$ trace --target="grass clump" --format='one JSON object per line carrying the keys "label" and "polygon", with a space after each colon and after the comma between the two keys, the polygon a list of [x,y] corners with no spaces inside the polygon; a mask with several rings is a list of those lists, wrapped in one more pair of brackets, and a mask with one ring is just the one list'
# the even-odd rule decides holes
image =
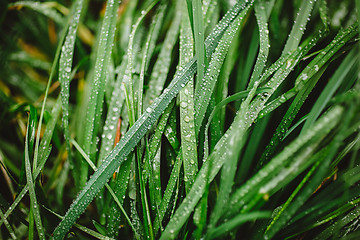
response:
{"label": "grass clump", "polygon": [[359,142],[360,106],[358,23],[360,6],[358,1],[309,1],[241,0],[103,1],[76,0],[71,2],[57,1],[48,2],[24,1],[4,2],[0,12],[1,36],[0,97],[1,101],[0,152],[2,189],[0,193],[0,238],[59,239],[229,239],[330,239],[334,238],[355,239],[359,237],[358,227],[360,194]]}

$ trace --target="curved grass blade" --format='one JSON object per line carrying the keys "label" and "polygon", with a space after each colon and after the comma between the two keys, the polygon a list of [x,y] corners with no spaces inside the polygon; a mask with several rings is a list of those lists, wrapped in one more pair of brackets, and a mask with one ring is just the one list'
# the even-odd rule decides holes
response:
{"label": "curved grass blade", "polygon": [[154,0],[146,10],[142,11],[142,13],[133,26],[132,30],[129,37],[129,41],[127,51],[127,60],[128,60],[123,81],[125,85],[125,92],[126,96],[125,98],[128,109],[128,112],[130,127],[133,125],[136,120],[137,110],[136,112],[137,107],[135,104],[136,101],[134,93],[134,80],[132,74],[133,76],[134,60],[134,40],[136,32],[138,29],[140,24],[145,17],[152,8],[157,4],[158,0]]}
{"label": "curved grass blade", "polygon": [[155,44],[157,40],[159,34],[162,21],[164,17],[165,9],[165,5],[161,5],[160,8],[153,21],[144,47],[142,60],[139,79],[138,96],[138,100],[137,98],[138,103],[137,110],[138,108],[137,118],[142,115],[143,109],[143,95],[144,91],[143,87],[144,83],[145,73],[147,70],[150,63],[151,57],[153,53]]}
{"label": "curved grass blade", "polygon": [[[152,105],[147,108],[142,116],[138,120],[129,130],[126,135],[122,138],[118,144],[110,153],[96,171],[75,200],[60,223],[54,231],[52,238],[57,239],[63,238],[72,225],[83,211],[105,184],[116,169],[122,164],[124,160],[155,122],[176,95],[189,80],[196,70],[196,60],[192,59],[183,69],[176,74],[174,78],[167,88],[163,92],[154,102]],[[239,12],[249,4],[252,4],[252,2],[238,2],[224,17],[215,28],[213,32],[209,36],[206,41],[207,53],[212,53],[216,47],[218,41],[224,33],[227,28]]]}
{"label": "curved grass blade", "polygon": [[[91,92],[89,98],[85,123],[84,138],[82,142],[84,150],[90,157],[96,147],[96,143],[95,139],[100,123],[100,119],[102,111],[102,106],[104,98],[105,81],[111,59],[111,55],[115,32],[115,26],[119,1],[115,0],[107,1],[105,14],[101,29],[100,38],[96,58],[94,76],[91,83]],[[79,181],[80,187],[83,187],[88,177],[88,165],[83,160],[81,163]]]}

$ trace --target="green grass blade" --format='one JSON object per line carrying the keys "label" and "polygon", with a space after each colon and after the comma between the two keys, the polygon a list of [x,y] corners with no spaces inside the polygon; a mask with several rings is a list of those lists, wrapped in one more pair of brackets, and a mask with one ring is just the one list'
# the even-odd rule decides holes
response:
{"label": "green grass blade", "polygon": [[138,103],[137,107],[138,111],[137,113],[137,117],[141,116],[141,115],[143,111],[143,102],[144,84],[145,74],[149,65],[154,49],[154,47],[158,37],[160,31],[161,23],[163,19],[165,10],[165,6],[161,4],[160,8],[153,21],[144,47],[142,60],[140,72],[139,81],[138,94],[137,99]]}
{"label": "green grass blade", "polygon": [[154,222],[154,227],[155,231],[161,227],[162,229],[162,222],[166,212],[172,210],[176,203],[176,199],[171,202],[171,199],[173,194],[177,195],[178,188],[179,182],[179,176],[182,163],[181,158],[181,154],[178,154],[174,165],[165,191],[163,195],[163,198],[159,207],[159,210],[160,216],[156,217],[155,221]]}
{"label": "green grass blade", "polygon": [[31,138],[31,132],[35,130],[34,117],[36,118],[38,116],[32,114],[32,110],[29,116],[29,126],[28,124],[25,140],[25,167],[26,173],[27,183],[29,187],[30,202],[31,204],[30,208],[33,214],[36,226],[38,231],[38,236],[40,240],[45,239],[45,233],[44,229],[42,225],[41,216],[39,210],[39,204],[38,206],[35,190],[31,168],[29,152],[29,135]]}
{"label": "green grass blade", "polygon": [[[83,226],[79,224],[74,224],[74,228],[75,227],[80,230],[84,233],[85,233],[95,238],[102,240],[113,240],[113,238],[110,238],[99,233],[93,230]],[[55,216],[60,219],[63,219],[63,216],[44,206],[42,206],[42,207]]]}
{"label": "green grass blade", "polygon": [[[102,24],[100,37],[95,66],[94,75],[91,84],[91,92],[89,98],[85,123],[84,135],[84,139],[82,139],[83,148],[87,155],[91,156],[96,147],[96,143],[95,139],[99,127],[102,110],[103,99],[104,97],[105,81],[111,59],[112,46],[113,44],[115,31],[115,25],[117,14],[117,10],[119,5],[119,1],[108,1],[106,7],[104,19]],[[88,177],[88,165],[82,160],[79,179],[80,186],[83,187]]]}
{"label": "green grass blade", "polygon": [[68,158],[70,165],[74,164],[72,162],[70,141],[69,118],[69,103],[71,72],[73,59],[73,55],[76,37],[76,34],[79,23],[81,13],[83,5],[83,0],[79,0],[74,3],[73,7],[70,21],[67,35],[64,42],[61,53],[59,63],[59,80],[61,87],[61,93],[63,116],[63,122],[64,134],[68,156]]}
{"label": "green grass blade", "polygon": [[201,0],[192,0],[192,4],[193,31],[195,50],[195,52],[197,60],[197,70],[195,90],[196,92],[199,88],[202,80],[203,80],[205,72],[206,66],[205,68],[206,60],[206,55],[204,41],[204,37],[205,33],[204,31],[203,16],[202,5]]}
{"label": "green grass blade", "polygon": [[[58,98],[57,102],[54,107],[52,111],[51,116],[52,116],[48,123],[43,136],[42,140],[40,144],[40,148],[39,155],[40,161],[38,166],[33,174],[33,179],[37,179],[38,176],[42,170],[50,153],[49,150],[49,146],[53,133],[59,114],[60,114],[61,106],[60,98]],[[18,205],[26,194],[29,189],[29,185],[27,183],[25,186],[20,192],[15,199],[15,200],[4,214],[4,218],[0,219],[0,226],[6,219]]]}
{"label": "green grass blade", "polygon": [[118,76],[116,80],[114,85],[114,89],[112,93],[106,118],[102,133],[101,140],[101,145],[100,152],[97,165],[99,166],[112,149],[114,145],[118,122],[120,117],[121,110],[125,100],[125,96],[123,90],[123,83],[122,79],[124,75],[125,71],[126,64],[126,60],[124,59],[120,67],[119,66]]}
{"label": "green grass blade", "polygon": [[294,50],[298,47],[302,37],[306,28],[306,25],[310,18],[309,18],[313,7],[316,1],[316,0],[312,1],[302,1],[301,4],[300,8],[289,36],[285,46],[283,50],[283,55]]}
{"label": "green grass blade", "polygon": [[[181,90],[179,95],[180,99],[180,120],[181,146],[184,171],[184,177],[186,192],[190,190],[192,183],[194,182],[198,167],[197,148],[195,131],[194,126],[194,83],[193,79],[190,79],[186,86]],[[190,61],[193,56],[193,41],[190,23],[188,14],[184,14],[181,21],[180,40],[180,55],[179,66],[180,66]],[[194,20],[195,28],[194,27],[195,37],[197,31],[201,31],[202,23],[199,23],[199,17],[195,15],[200,13],[198,12],[195,13],[195,9],[200,12],[201,8],[201,2],[199,3],[196,0],[194,4],[195,21]],[[198,43],[202,49],[202,61],[204,61],[204,47],[203,36],[201,33],[198,40]],[[202,79],[204,67],[202,62],[202,67],[199,71],[199,57],[198,59],[197,65],[198,73],[198,80]],[[184,5],[185,7],[185,1],[180,1]],[[198,5],[200,3],[200,9],[198,9]],[[183,12],[186,12],[184,8],[183,6]],[[200,16],[202,19],[202,12]],[[196,38],[195,39],[195,45],[196,43]]]}
{"label": "green grass blade", "polygon": [[270,45],[269,40],[269,33],[267,21],[267,17],[266,10],[270,10],[265,8],[265,1],[260,0],[260,1],[255,2],[254,6],[256,18],[257,18],[257,22],[259,30],[259,34],[260,44],[259,52],[249,84],[250,89],[251,89],[254,83],[254,82],[258,80],[265,66],[269,52]]}
{"label": "green grass blade", "polygon": [[[247,91],[242,91],[232,95],[228,97],[223,100],[217,105],[215,107],[211,113],[207,121],[207,123],[205,127],[205,135],[204,154],[204,159],[206,159],[207,158],[209,154],[208,143],[208,130],[211,122],[215,114],[219,111],[225,106],[231,102],[239,100],[246,97],[250,92],[249,90],[245,90]],[[263,89],[258,89],[256,90],[256,94],[261,93],[265,93],[270,88],[261,88]]]}

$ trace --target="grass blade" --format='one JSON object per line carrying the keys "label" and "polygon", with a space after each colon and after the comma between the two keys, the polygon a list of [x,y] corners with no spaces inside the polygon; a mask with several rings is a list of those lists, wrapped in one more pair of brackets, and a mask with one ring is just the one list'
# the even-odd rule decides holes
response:
{"label": "grass blade", "polygon": [[[84,150],[90,157],[96,147],[96,143],[95,138],[96,137],[100,121],[99,122],[102,111],[102,105],[104,96],[105,82],[107,72],[109,67],[115,31],[115,20],[117,16],[117,10],[120,2],[112,0],[107,2],[105,14],[101,29],[100,37],[95,66],[95,73],[91,85],[91,91],[88,104],[84,132],[85,134],[82,140]],[[83,187],[88,177],[88,166],[83,160],[80,169],[79,183],[81,188]]]}
{"label": "grass blade", "polygon": [[[195,90],[196,92],[199,88],[202,80],[203,80],[206,67],[206,55],[204,41],[204,31],[203,16],[201,0],[192,0],[192,9],[193,15],[192,13],[193,23],[192,21],[193,27],[193,34],[194,38],[195,52],[197,60],[197,68],[196,85]],[[189,15],[190,19],[192,18]]]}
{"label": "grass blade", "polygon": [[59,80],[61,87],[61,95],[63,115],[63,122],[64,134],[68,156],[68,159],[71,166],[73,165],[71,154],[70,138],[69,121],[69,103],[71,72],[73,59],[73,55],[76,37],[76,34],[79,23],[81,13],[83,5],[83,0],[79,0],[74,3],[73,9],[73,13],[70,15],[71,17],[68,30],[68,33],[65,39],[62,49],[59,62]]}
{"label": "grass blade", "polygon": [[[180,99],[180,120],[181,146],[184,171],[184,177],[186,192],[190,190],[191,186],[194,181],[198,169],[196,136],[194,126],[194,83],[193,79],[190,79],[186,86],[181,90],[179,95]],[[180,57],[179,64],[180,66],[190,61],[193,56],[193,41],[190,23],[188,15],[184,14],[181,21],[180,40]],[[194,5],[195,25],[194,32],[195,30],[195,36],[202,26],[202,23],[197,22],[202,15],[196,16],[200,12],[195,12],[195,9],[199,10],[197,5],[200,4],[200,11],[201,9],[201,2],[195,1]],[[198,75],[198,80],[202,79],[204,67],[199,68],[199,58],[197,63]],[[202,48],[202,56],[204,56],[204,47],[203,36],[200,32],[200,36],[198,36],[200,43],[200,48]],[[182,1],[184,7],[186,2]],[[183,12],[187,12],[184,8],[183,6]],[[204,61],[204,57],[202,57],[201,61]],[[203,40],[201,42],[201,35]],[[196,45],[196,38],[195,43]]]}
{"label": "grass blade", "polygon": [[31,168],[29,152],[30,145],[29,144],[29,135],[30,137],[32,131],[36,132],[35,131],[35,125],[33,122],[37,120],[36,119],[34,120],[37,116],[31,113],[36,110],[34,109],[33,111],[30,111],[29,120],[29,126],[28,124],[25,140],[25,167],[26,173],[27,183],[29,187],[30,202],[31,204],[30,209],[33,214],[36,226],[38,231],[38,235],[40,240],[45,239],[45,232],[43,227],[39,210],[39,206],[37,202],[35,190]]}
{"label": "grass blade", "polygon": [[312,0],[314,1],[302,1],[301,4],[300,8],[289,36],[283,51],[283,55],[294,50],[298,47],[305,30],[307,22],[308,22],[310,18],[309,18],[313,7],[316,2],[316,0]]}

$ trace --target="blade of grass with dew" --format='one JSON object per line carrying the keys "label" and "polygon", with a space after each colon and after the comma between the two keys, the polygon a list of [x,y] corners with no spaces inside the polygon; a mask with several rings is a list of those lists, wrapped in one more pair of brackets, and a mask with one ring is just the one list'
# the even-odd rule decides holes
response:
{"label": "blade of grass with dew", "polygon": [[[106,189],[107,188],[114,200],[117,204],[121,210],[129,224],[134,232],[135,236],[139,236],[138,235],[133,226],[130,219],[127,214],[125,210],[122,206],[122,205],[112,189],[108,184],[107,182],[105,185]],[[85,152],[76,141],[72,139],[71,141],[72,143],[83,157],[93,170],[96,171],[97,169],[93,162],[90,159],[86,154]]]}
{"label": "blade of grass with dew", "polygon": [[159,35],[162,21],[163,21],[165,10],[166,5],[161,5],[155,17],[154,18],[149,31],[143,52],[143,56],[142,59],[139,79],[138,100],[137,99],[138,103],[137,109],[138,109],[137,117],[140,117],[143,111],[143,96],[144,90],[143,88],[144,84],[145,74],[148,68],[154,49],[154,47]]}
{"label": "blade of grass with dew", "polygon": [[317,0],[313,0],[309,1],[302,1],[296,18],[289,36],[285,46],[283,50],[283,55],[294,50],[298,47],[305,30],[307,22],[311,19],[310,18],[311,12],[316,1]]}
{"label": "blade of grass with dew", "polygon": [[[191,186],[194,181],[198,169],[196,136],[194,126],[194,97],[193,93],[194,89],[194,83],[193,79],[190,79],[186,86],[181,90],[179,95],[180,101],[180,128],[181,140],[182,158],[184,169],[184,177],[186,193],[190,190]],[[182,12],[184,12],[181,22],[180,37],[180,52],[179,67],[190,61],[193,56],[193,41],[189,17],[186,13],[185,5],[185,1],[181,0],[178,2],[183,5]],[[196,4],[196,0],[193,6],[195,18],[194,23],[195,25],[194,32],[201,31],[202,23],[197,22],[200,16],[202,19],[202,11],[199,17],[195,16],[200,13],[195,11],[195,7],[199,12],[201,8],[201,2]],[[197,67],[198,81],[203,74],[204,66],[199,70],[199,59],[198,57]],[[202,45],[200,44],[202,48],[202,55],[204,55],[204,51],[203,39],[198,39]],[[200,3],[200,9],[198,9],[198,5]],[[199,38],[204,37],[200,34]],[[204,61],[204,57],[202,57],[202,61]]]}
{"label": "blade of grass with dew", "polygon": [[195,113],[195,128],[196,132],[198,132],[205,116],[205,113],[211,98],[212,93],[219,75],[220,69],[230,46],[231,41],[238,29],[241,24],[243,17],[248,13],[246,12],[250,9],[250,5],[239,14],[231,25],[226,31],[223,38],[219,42],[219,44],[212,56],[208,67],[199,87],[195,91],[195,101],[194,105],[199,107]]}
{"label": "blade of grass with dew", "polygon": [[300,134],[306,131],[315,121],[321,113],[335,92],[346,78],[347,75],[353,66],[357,64],[357,53],[355,49],[349,53],[343,61],[329,81],[329,82],[324,89],[316,102],[313,107],[302,129]]}
{"label": "blade of grass with dew", "polygon": [[[155,143],[155,151],[152,146],[151,149],[154,153],[149,152],[150,150],[147,139],[145,145],[145,161],[143,169],[144,173],[142,177],[145,184],[149,179],[149,187],[150,201],[152,210],[158,210],[161,200],[161,190],[160,167],[160,153],[158,148],[160,147],[162,131],[159,136],[158,141],[154,141]],[[156,15],[153,20],[143,51],[139,80],[138,94],[137,105],[137,119],[141,116],[143,112],[143,101],[144,85],[145,73],[147,70],[150,63],[151,57],[153,53],[155,44],[159,35],[166,7],[165,5],[161,5]],[[163,126],[166,126],[167,117]],[[155,131],[157,132],[159,123]]]}
{"label": "blade of grass with dew", "polygon": [[123,78],[125,71],[126,64],[127,60],[124,58],[118,70],[118,74],[117,78],[115,82],[114,89],[112,93],[106,118],[102,133],[101,140],[101,145],[100,152],[97,165],[99,166],[112,149],[114,145],[116,133],[117,129],[116,129],[120,116],[121,110],[125,100],[125,96],[123,90]]}
{"label": "blade of grass with dew", "polygon": [[204,31],[203,16],[202,5],[201,0],[192,0],[192,12],[193,22],[189,24],[193,24],[193,33],[195,52],[197,60],[197,73],[196,78],[195,91],[199,91],[198,90],[200,86],[202,80],[203,82],[206,67],[207,63],[206,62],[207,59],[205,49],[204,40],[204,36],[205,32]]}
{"label": "blade of grass with dew", "polygon": [[[112,47],[115,33],[115,26],[119,1],[112,1],[107,2],[105,14],[102,24],[100,38],[96,57],[95,70],[91,85],[91,92],[89,98],[85,123],[84,135],[84,139],[82,139],[82,144],[87,155],[91,156],[96,147],[96,143],[95,139],[99,127],[102,110],[102,105],[104,98],[105,80],[111,58]],[[83,160],[81,163],[79,181],[80,187],[84,186],[88,178],[88,165]]]}
{"label": "blade of grass with dew", "polygon": [[[59,80],[61,87],[61,93],[62,107],[63,117],[62,121],[63,123],[64,135],[67,153],[68,160],[71,166],[73,165],[71,153],[70,139],[69,120],[69,104],[71,69],[72,69],[73,55],[76,37],[76,34],[79,23],[81,13],[83,5],[83,0],[79,0],[74,3],[72,10],[71,16],[67,35],[64,42],[61,53],[59,63]],[[36,164],[34,161],[34,165]]]}
{"label": "blade of grass with dew", "polygon": [[[114,190],[116,196],[118,197],[120,204],[124,204],[124,197],[126,193],[128,186],[130,175],[130,168],[131,162],[132,161],[128,160],[123,163],[123,164],[119,170],[120,170],[116,177],[117,177],[112,187]],[[106,216],[107,220],[107,235],[110,236],[116,237],[118,235],[118,231],[120,226],[121,219],[119,216],[119,209],[121,210],[118,205],[116,201],[113,201],[110,205],[108,209],[108,212]]]}
{"label": "blade of grass with dew", "polygon": [[[34,183],[32,174],[31,167],[29,152],[29,136],[31,142],[32,135],[35,135],[36,121],[37,115],[32,113],[34,113],[37,109],[30,110],[29,121],[25,138],[25,169],[26,173],[27,183],[29,185],[30,205],[31,203],[30,208],[33,215],[38,232],[38,236],[40,240],[45,239],[45,233],[44,229],[42,225],[41,216],[39,211],[39,207],[37,202]],[[29,109],[33,108],[31,105]]]}
{"label": "blade of grass with dew", "polygon": [[179,4],[177,3],[175,7],[176,11],[174,18],[169,29],[167,33],[158,57],[153,68],[148,84],[148,88],[149,87],[145,93],[144,102],[144,109],[151,105],[155,98],[158,97],[163,89],[169,71],[171,60],[172,51],[176,42],[178,37],[179,29],[181,18],[181,11],[178,10]]}
{"label": "blade of grass with dew", "polygon": [[166,138],[169,142],[176,154],[179,152],[180,142],[177,135],[177,128],[176,124],[177,120],[177,112],[175,108],[173,108],[171,112],[165,129],[164,134]]}
{"label": "blade of grass with dew", "polygon": [[269,52],[270,45],[269,40],[269,33],[267,19],[268,17],[266,11],[271,11],[269,9],[265,9],[265,1],[262,0],[255,2],[254,7],[255,13],[259,30],[259,40],[260,38],[259,44],[260,42],[259,52],[257,58],[252,75],[251,76],[248,89],[251,89],[253,85],[259,78],[262,73],[266,63]]}
{"label": "blade of grass with dew", "polygon": [[[273,154],[277,146],[281,140],[298,112],[309,94],[322,74],[318,74],[319,69],[324,71],[323,66],[326,67],[329,63],[332,56],[338,51],[350,40],[356,35],[356,29],[353,25],[338,34],[330,44],[316,57],[308,64],[296,80],[295,85],[295,90],[300,91],[289,108],[282,121],[279,125],[274,135],[262,156],[259,163],[261,165]],[[312,86],[309,84],[312,83]]]}
{"label": "blade of grass with dew", "polygon": [[202,2],[202,6],[203,12],[202,11],[203,17],[203,26],[205,33],[204,31],[204,36],[206,36],[207,30],[211,21],[210,19],[214,18],[214,14],[216,9],[217,9],[218,5],[217,1],[213,0],[205,0]]}
{"label": "blade of grass with dew", "polygon": [[326,0],[320,0],[319,7],[320,19],[321,17],[322,22],[327,30],[329,29],[329,25],[330,21],[329,20],[328,9]]}
{"label": "blade of grass with dew", "polygon": [[259,115],[259,120],[265,116],[272,112],[286,102],[295,96],[296,96],[297,92],[295,88],[296,87],[294,87],[280,96],[279,96],[266,105]]}
{"label": "blade of grass with dew", "polygon": [[[72,225],[108,180],[113,173],[131,151],[154,123],[175,96],[195,72],[196,68],[196,60],[192,59],[183,69],[176,74],[174,78],[167,88],[163,92],[154,102],[151,106],[147,108],[142,117],[133,125],[115,148],[107,157],[103,163],[94,174],[68,210],[63,219],[54,231],[53,238],[60,239],[65,236],[65,235]],[[210,54],[216,48],[217,42],[221,37],[226,29],[240,11],[253,2],[239,2],[226,14],[206,40],[207,52]]]}

